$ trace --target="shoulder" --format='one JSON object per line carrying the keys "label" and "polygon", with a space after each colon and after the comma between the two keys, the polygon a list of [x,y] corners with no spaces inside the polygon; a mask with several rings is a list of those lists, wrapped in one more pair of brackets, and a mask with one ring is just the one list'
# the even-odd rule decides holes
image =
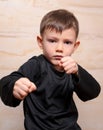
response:
{"label": "shoulder", "polygon": [[32,64],[36,62],[39,64],[40,63],[45,62],[45,57],[42,55],[38,55],[40,56],[34,56],[27,61],[27,63],[32,63]]}
{"label": "shoulder", "polygon": [[43,55],[38,55],[40,56],[34,56],[31,58],[26,62],[19,68],[19,71],[33,73],[33,72],[37,73],[41,71],[41,68],[45,68],[46,64],[46,60]]}
{"label": "shoulder", "polygon": [[28,60],[22,65],[23,67],[26,66],[33,66],[41,64],[43,61],[44,60],[43,55],[38,55],[40,56],[34,56],[32,57]]}

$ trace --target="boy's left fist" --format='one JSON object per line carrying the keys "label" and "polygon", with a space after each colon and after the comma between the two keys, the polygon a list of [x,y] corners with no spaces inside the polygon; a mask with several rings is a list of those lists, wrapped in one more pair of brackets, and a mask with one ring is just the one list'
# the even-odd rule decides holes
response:
{"label": "boy's left fist", "polygon": [[71,56],[65,56],[67,57],[63,57],[60,61],[59,65],[64,68],[65,72],[68,74],[77,74],[78,72],[78,66],[75,60],[70,57]]}

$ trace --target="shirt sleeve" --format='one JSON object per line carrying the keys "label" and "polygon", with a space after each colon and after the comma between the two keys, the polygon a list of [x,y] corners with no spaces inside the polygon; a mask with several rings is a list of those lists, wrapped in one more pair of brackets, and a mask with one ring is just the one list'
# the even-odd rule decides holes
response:
{"label": "shirt sleeve", "polygon": [[37,71],[39,70],[39,67],[37,63],[37,59],[36,61],[35,58],[30,59],[28,62],[27,62],[22,65],[18,70],[19,71],[16,71],[12,73],[11,74],[4,77],[0,80],[0,92],[1,98],[4,104],[10,106],[15,107],[19,105],[21,101],[21,100],[16,99],[13,95],[13,88],[16,81],[21,78],[24,77],[28,78],[29,80],[33,82],[35,75],[37,75]]}
{"label": "shirt sleeve", "polygon": [[4,77],[0,80],[0,91],[1,95],[0,93],[1,97],[1,98],[4,104],[6,105],[15,107],[20,104],[21,101],[17,99],[13,96],[13,88],[15,83],[19,78],[24,77],[18,72],[14,72],[9,75]]}
{"label": "shirt sleeve", "polygon": [[73,76],[75,77],[73,78],[74,80],[74,84],[75,88],[74,89],[79,98],[83,101],[92,100],[90,99],[96,98],[99,94],[101,89],[99,84],[91,74],[90,74],[84,69],[79,65],[78,66],[79,70],[78,75],[78,77]]}

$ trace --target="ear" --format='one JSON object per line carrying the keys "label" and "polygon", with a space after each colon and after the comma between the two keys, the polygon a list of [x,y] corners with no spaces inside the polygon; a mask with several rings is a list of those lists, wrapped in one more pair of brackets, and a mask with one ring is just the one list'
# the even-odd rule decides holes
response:
{"label": "ear", "polygon": [[74,45],[74,51],[77,49],[80,44],[80,41],[76,41]]}
{"label": "ear", "polygon": [[37,42],[40,48],[42,49],[43,48],[42,37],[41,36],[37,36]]}

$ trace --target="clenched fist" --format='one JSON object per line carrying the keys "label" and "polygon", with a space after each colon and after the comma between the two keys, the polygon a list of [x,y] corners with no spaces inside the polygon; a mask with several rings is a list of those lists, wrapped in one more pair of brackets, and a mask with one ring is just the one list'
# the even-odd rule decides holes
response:
{"label": "clenched fist", "polygon": [[37,88],[34,83],[29,80],[30,79],[25,78],[21,78],[15,82],[13,90],[13,94],[15,98],[22,100],[30,93],[33,91],[35,91]]}
{"label": "clenched fist", "polygon": [[70,57],[71,56],[67,56],[65,57],[64,57],[60,60],[59,65],[60,66],[64,69],[67,74],[77,74],[78,72],[78,66],[75,60]]}

